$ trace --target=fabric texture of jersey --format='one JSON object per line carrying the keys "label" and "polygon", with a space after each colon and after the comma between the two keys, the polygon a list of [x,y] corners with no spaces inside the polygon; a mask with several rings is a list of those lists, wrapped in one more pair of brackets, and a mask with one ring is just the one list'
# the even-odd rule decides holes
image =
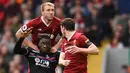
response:
{"label": "fabric texture of jersey", "polygon": [[41,16],[39,17],[38,17],[29,21],[29,22],[21,27],[21,31],[22,29],[23,31],[27,29],[28,28],[33,27],[32,31],[31,35],[32,33],[32,42],[36,45],[37,45],[39,41],[38,40],[41,35],[45,35],[50,36],[51,40],[52,38],[51,42],[53,43],[51,43],[53,47],[55,44],[55,39],[58,34],[61,33],[60,28],[60,21],[61,23],[60,19],[59,19],[56,17],[54,17],[50,25],[48,26],[46,25],[42,18],[42,16]]}
{"label": "fabric texture of jersey", "polygon": [[23,42],[24,38],[20,38],[18,42],[16,44],[14,49],[14,53],[17,54],[24,55],[28,61],[30,70],[30,73],[55,73],[55,69],[58,63],[59,57],[60,52],[52,53],[40,53],[35,50],[34,50],[31,48],[23,48],[25,47],[21,48],[21,43]]}
{"label": "fabric texture of jersey", "polygon": [[72,54],[68,52],[66,52],[66,47],[70,46],[75,45],[82,48],[83,47],[87,46],[86,45],[85,41],[88,40],[86,36],[85,36],[81,33],[75,32],[73,36],[72,36],[70,40],[68,40],[65,38],[63,42],[62,48],[62,52],[66,53],[65,54],[65,60],[71,60],[70,64],[68,66],[64,67],[64,73],[87,73],[87,54],[78,53],[74,54]]}

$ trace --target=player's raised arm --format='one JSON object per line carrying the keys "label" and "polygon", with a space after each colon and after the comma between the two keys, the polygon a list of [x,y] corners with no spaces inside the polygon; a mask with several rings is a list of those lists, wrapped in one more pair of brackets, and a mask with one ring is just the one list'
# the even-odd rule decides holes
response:
{"label": "player's raised arm", "polygon": [[[34,24],[31,22],[34,20],[29,21],[26,25],[24,25],[17,31],[15,35],[16,35],[17,38],[20,38],[24,33],[25,35],[26,30],[29,28],[31,28],[32,31],[33,29]],[[38,49],[36,45],[31,42],[31,41],[26,38],[25,37],[24,42],[23,40],[24,45],[28,46],[37,50]]]}
{"label": "player's raised arm", "polygon": [[33,22],[33,20],[29,21],[26,25],[25,23],[16,33],[16,37],[18,38],[22,37],[23,34],[27,32],[27,31],[29,27],[32,31],[34,25]]}
{"label": "player's raised arm", "polygon": [[16,44],[14,48],[14,52],[15,54],[19,54],[23,55],[27,53],[28,52],[27,49],[23,48],[21,48],[21,45],[26,36],[27,36],[33,31],[31,29],[33,28],[30,28],[28,29],[20,35],[22,36],[18,38],[20,39],[16,42]]}
{"label": "player's raised arm", "polygon": [[53,46],[51,51],[54,53],[61,47],[63,41],[62,37],[55,46]]}
{"label": "player's raised arm", "polygon": [[80,38],[79,44],[80,42],[83,46],[84,45],[86,46],[82,48],[75,46],[70,46],[66,48],[68,52],[72,53],[72,54],[76,53],[80,53],[89,54],[97,55],[99,52],[98,48],[95,46],[97,45],[95,45],[90,41],[83,35],[81,35]]}
{"label": "player's raised arm", "polygon": [[14,51],[15,54],[20,54],[22,55],[28,52],[27,51],[25,48],[21,48],[21,45],[24,39],[25,38],[20,38],[16,43],[16,44],[13,51]]}
{"label": "player's raised arm", "polygon": [[[36,48],[38,47],[31,42],[31,41],[26,38],[25,38],[23,42],[24,42],[24,44],[32,48]],[[16,37],[19,38],[22,36],[23,32],[20,31],[20,28],[16,33]]]}

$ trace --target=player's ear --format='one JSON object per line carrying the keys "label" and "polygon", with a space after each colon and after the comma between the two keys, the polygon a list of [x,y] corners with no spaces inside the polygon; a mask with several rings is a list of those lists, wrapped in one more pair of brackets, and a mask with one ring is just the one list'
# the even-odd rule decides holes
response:
{"label": "player's ear", "polygon": [[64,26],[63,29],[64,32],[66,30]]}
{"label": "player's ear", "polygon": [[44,15],[43,11],[41,11],[41,14]]}
{"label": "player's ear", "polygon": [[43,10],[44,12],[42,5],[40,10],[42,15],[43,15]]}
{"label": "player's ear", "polygon": [[64,26],[61,26],[61,29],[64,29]]}
{"label": "player's ear", "polygon": [[63,27],[61,24],[60,28],[62,29]]}

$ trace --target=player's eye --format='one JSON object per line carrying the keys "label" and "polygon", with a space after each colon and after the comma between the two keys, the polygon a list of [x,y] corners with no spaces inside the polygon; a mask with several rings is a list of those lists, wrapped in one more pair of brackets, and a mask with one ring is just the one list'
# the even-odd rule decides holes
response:
{"label": "player's eye", "polygon": [[50,11],[50,9],[47,9],[47,11]]}
{"label": "player's eye", "polygon": [[41,44],[45,44],[43,41]]}
{"label": "player's eye", "polygon": [[54,11],[54,9],[51,10]]}

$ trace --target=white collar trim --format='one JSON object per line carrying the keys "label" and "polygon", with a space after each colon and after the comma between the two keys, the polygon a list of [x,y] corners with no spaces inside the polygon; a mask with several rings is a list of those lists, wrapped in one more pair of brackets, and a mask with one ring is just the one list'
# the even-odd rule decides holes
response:
{"label": "white collar trim", "polygon": [[41,16],[41,19],[46,26],[48,27],[50,25],[47,24],[43,18],[43,16]]}
{"label": "white collar trim", "polygon": [[74,31],[67,40],[69,41],[75,33],[77,31]]}

